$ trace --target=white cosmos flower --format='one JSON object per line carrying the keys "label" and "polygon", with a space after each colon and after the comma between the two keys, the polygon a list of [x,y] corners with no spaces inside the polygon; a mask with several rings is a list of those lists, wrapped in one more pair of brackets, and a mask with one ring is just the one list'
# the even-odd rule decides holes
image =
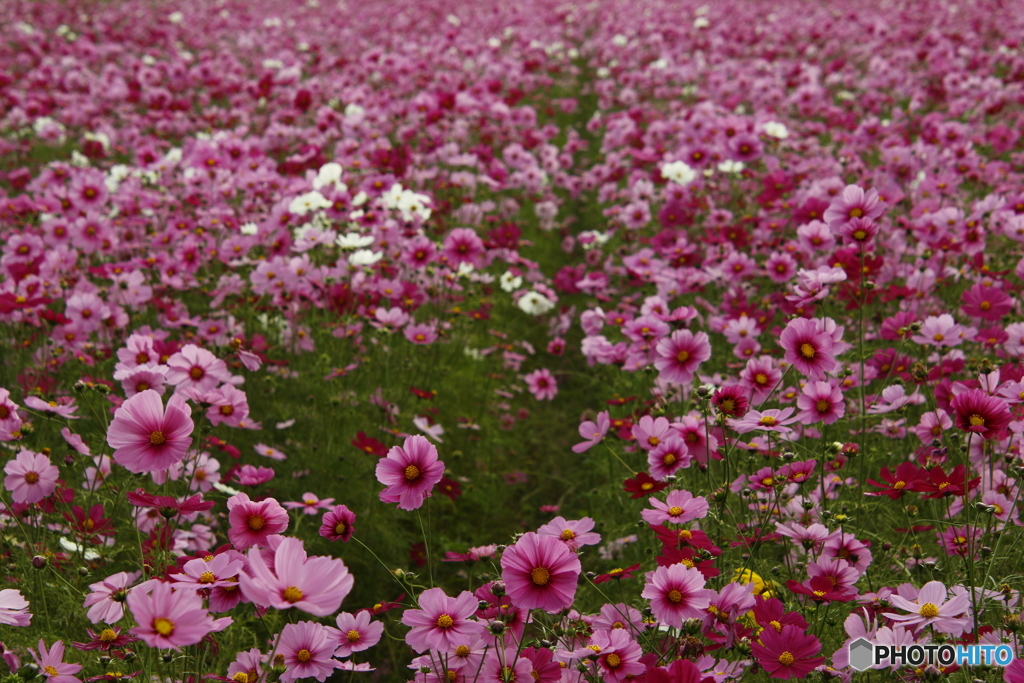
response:
{"label": "white cosmos flower", "polygon": [[374,242],[374,237],[370,236],[365,236],[352,232],[339,236],[336,240],[336,244],[343,249],[356,249],[368,246]]}
{"label": "white cosmos flower", "polygon": [[327,186],[344,191],[347,187],[341,181],[343,170],[342,166],[335,162],[330,162],[320,168],[317,176],[313,182],[313,189],[318,190]]}
{"label": "white cosmos flower", "polygon": [[314,190],[293,199],[289,206],[288,212],[298,216],[302,216],[309,212],[327,208],[332,204],[319,192]]}
{"label": "white cosmos flower", "polygon": [[349,258],[349,263],[354,266],[371,265],[381,260],[383,256],[383,252],[375,252],[371,250],[361,249],[354,252]]}
{"label": "white cosmos flower", "polygon": [[661,170],[662,176],[669,180],[683,186],[690,184],[697,178],[697,172],[683,161],[676,161],[662,165]]}
{"label": "white cosmos flower", "polygon": [[521,286],[522,282],[522,277],[513,275],[512,271],[508,271],[500,277],[499,284],[503,291],[508,292],[513,292]]}
{"label": "white cosmos flower", "polygon": [[780,139],[785,139],[789,137],[789,133],[788,130],[784,124],[774,121],[770,121],[763,124],[763,129],[766,135]]}
{"label": "white cosmos flower", "polygon": [[541,315],[553,309],[555,304],[543,295],[535,291],[531,291],[520,298],[516,305],[523,311],[531,315]]}

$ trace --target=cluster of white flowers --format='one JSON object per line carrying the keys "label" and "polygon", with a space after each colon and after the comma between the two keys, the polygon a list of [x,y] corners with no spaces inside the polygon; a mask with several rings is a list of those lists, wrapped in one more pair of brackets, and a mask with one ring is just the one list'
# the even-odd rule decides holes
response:
{"label": "cluster of white flowers", "polygon": [[416,216],[425,221],[431,217],[431,209],[427,207],[431,200],[428,196],[404,189],[400,184],[394,184],[382,197],[386,207],[392,210],[397,210],[401,212],[403,220],[411,222]]}
{"label": "cluster of white flowers", "polygon": [[661,173],[664,178],[683,186],[688,185],[697,179],[697,172],[683,161],[676,161],[661,165]]}

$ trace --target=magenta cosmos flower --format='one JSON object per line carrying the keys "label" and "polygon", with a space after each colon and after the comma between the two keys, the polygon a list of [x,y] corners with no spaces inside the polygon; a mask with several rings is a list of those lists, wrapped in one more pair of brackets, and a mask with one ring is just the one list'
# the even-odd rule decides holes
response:
{"label": "magenta cosmos flower", "polygon": [[59,468],[53,465],[47,456],[22,449],[15,458],[6,463],[4,470],[7,475],[4,482],[6,488],[10,493],[14,503],[23,504],[29,504],[39,502],[54,492],[59,475]]}
{"label": "magenta cosmos flower", "polygon": [[552,400],[557,395],[558,391],[556,380],[547,369],[540,369],[528,374],[524,378],[531,393],[536,400]]}
{"label": "magenta cosmos flower", "polygon": [[107,442],[114,450],[113,459],[134,473],[165,470],[182,460],[192,442],[190,435],[194,428],[190,407],[181,396],[175,395],[170,398],[165,409],[159,393],[149,388],[126,400],[116,412],[107,434]]}
{"label": "magenta cosmos flower", "polygon": [[471,593],[465,590],[456,598],[448,597],[441,588],[433,588],[425,591],[420,595],[419,602],[420,609],[410,609],[403,612],[402,623],[412,628],[406,636],[407,643],[420,654],[428,650],[449,651],[468,641],[473,641],[483,636],[486,630],[483,624],[471,619],[477,609],[479,600]]}
{"label": "magenta cosmos flower", "polygon": [[641,595],[651,601],[651,606],[654,616],[661,622],[679,629],[684,620],[692,618],[702,619],[710,602],[710,591],[704,588],[706,579],[698,569],[680,563],[660,568],[647,575],[647,583]]}
{"label": "magenta cosmos flower", "polygon": [[821,649],[820,641],[812,635],[805,633],[802,627],[786,624],[778,632],[773,628],[766,628],[761,631],[758,642],[751,642],[751,653],[772,678],[787,679],[795,677],[802,679],[807,677],[812,670],[825,662],[824,657],[817,656]]}
{"label": "magenta cosmos flower", "polygon": [[377,480],[388,487],[380,493],[380,500],[389,503],[398,503],[399,509],[412,510],[418,509],[436,484],[444,477],[444,463],[438,460],[437,448],[423,436],[414,435],[407,438],[402,447],[395,446],[390,449],[386,457],[379,460],[376,469]]}
{"label": "magenta cosmos flower", "polygon": [[188,344],[169,358],[166,364],[168,368],[166,379],[168,383],[176,386],[176,390],[191,389],[201,393],[212,390],[220,384],[231,380],[231,375],[225,362],[219,359],[209,351],[192,344]]}
{"label": "magenta cosmos flower", "polygon": [[268,537],[281,533],[287,529],[289,520],[287,512],[274,498],[268,498],[258,502],[250,500],[246,493],[240,493],[228,499],[229,521],[228,537],[236,549],[243,551],[253,546],[266,546]]}
{"label": "magenta cosmos flower", "polygon": [[274,554],[272,572],[260,549],[254,548],[248,552],[249,565],[248,572],[239,574],[240,587],[247,598],[259,606],[280,609],[296,608],[316,616],[327,616],[338,611],[342,602],[352,589],[354,579],[341,559],[315,556],[308,557],[301,540],[291,537],[282,539]]}
{"label": "magenta cosmos flower", "polygon": [[828,209],[824,212],[823,219],[833,233],[837,233],[844,224],[854,219],[863,219],[874,220],[878,218],[884,213],[885,207],[880,203],[877,190],[872,188],[866,192],[861,188],[855,185],[848,185],[844,190],[842,196],[834,199]]}
{"label": "magenta cosmos flower", "polygon": [[28,650],[40,669],[40,673],[47,677],[49,683],[82,683],[79,679],[73,675],[82,669],[82,665],[63,662],[65,647],[62,641],[56,641],[48,651],[43,640],[38,642],[38,651]]}
{"label": "magenta cosmos flower", "polygon": [[138,588],[129,592],[127,598],[128,607],[138,626],[131,628],[130,633],[137,636],[149,646],[155,648],[170,648],[177,649],[200,642],[206,635],[231,623],[230,618],[215,621],[209,614],[198,592],[187,590],[173,590],[170,583],[156,581],[150,593]]}
{"label": "magenta cosmos flower", "polygon": [[833,355],[833,337],[824,331],[815,320],[796,318],[789,322],[780,337],[780,343],[785,352],[785,360],[811,379],[823,379],[825,374],[836,367],[836,361]]}
{"label": "magenta cosmos flower", "polygon": [[356,652],[364,651],[378,643],[382,635],[384,626],[381,622],[372,621],[368,612],[363,611],[355,614],[344,612],[339,614],[336,619],[338,632],[337,649],[333,655],[337,657],[347,657]]}
{"label": "magenta cosmos flower", "polygon": [[558,538],[529,532],[519,539],[516,544],[507,548],[501,557],[502,577],[514,605],[526,609],[541,609],[550,613],[556,613],[571,606],[574,600],[581,564],[577,556]]}
{"label": "magenta cosmos flower", "polygon": [[667,381],[679,384],[687,384],[691,382],[698,367],[711,356],[711,346],[707,333],[701,332],[695,334],[688,330],[677,330],[667,338],[662,339],[657,343],[656,350],[658,356],[654,361],[654,365],[658,369],[661,378]]}
{"label": "magenta cosmos flower", "polygon": [[281,658],[286,668],[279,678],[282,683],[291,683],[296,680],[311,677],[322,682],[342,663],[332,658],[336,648],[336,639],[332,638],[329,630],[321,624],[310,622],[300,622],[295,624],[288,624],[284,626],[275,650],[277,654],[274,659]]}
{"label": "magenta cosmos flower", "polygon": [[338,505],[323,515],[319,534],[329,540],[347,542],[354,532],[354,522],[357,516],[346,505]]}
{"label": "magenta cosmos flower", "polygon": [[1013,419],[1006,401],[990,396],[980,389],[971,389],[956,396],[951,400],[956,426],[962,430],[978,434],[985,439],[991,439],[997,437],[1008,425]]}

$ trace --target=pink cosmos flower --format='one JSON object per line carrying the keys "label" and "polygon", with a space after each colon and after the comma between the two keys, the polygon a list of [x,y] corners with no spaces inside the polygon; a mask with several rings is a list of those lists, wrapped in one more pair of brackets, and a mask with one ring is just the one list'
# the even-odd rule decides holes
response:
{"label": "pink cosmos flower", "polygon": [[19,504],[27,504],[36,503],[51,495],[56,488],[59,472],[59,467],[53,465],[46,455],[22,449],[15,458],[6,463],[4,470],[7,475],[4,480],[5,488],[10,492],[13,502]]}
{"label": "pink cosmos flower", "polygon": [[558,391],[556,380],[547,369],[540,369],[528,374],[524,378],[532,395],[538,400],[552,400],[557,395]]}
{"label": "pink cosmos flower", "polygon": [[607,433],[610,426],[610,419],[608,411],[601,411],[596,417],[597,423],[588,420],[581,423],[578,429],[580,436],[587,440],[572,446],[573,453],[581,453],[585,452],[601,441]]}
{"label": "pink cosmos flower", "polygon": [[430,496],[432,488],[443,478],[444,463],[439,461],[436,447],[423,436],[414,435],[407,438],[402,447],[395,446],[390,449],[386,457],[379,460],[376,469],[377,480],[388,487],[379,495],[383,502],[398,503],[399,509],[408,510],[419,509],[425,498]]}
{"label": "pink cosmos flower", "polygon": [[229,521],[228,537],[237,550],[243,551],[253,546],[266,546],[268,537],[282,533],[288,526],[289,520],[287,511],[273,498],[268,498],[258,502],[250,500],[246,493],[239,493],[228,499]]}
{"label": "pink cosmos flower", "polygon": [[708,513],[709,506],[706,499],[702,496],[694,497],[688,490],[674,490],[669,493],[664,503],[653,497],[649,498],[649,502],[655,509],[645,509],[641,511],[642,518],[650,524],[654,525],[669,522],[680,524],[704,517]]}
{"label": "pink cosmos flower", "polygon": [[203,396],[203,402],[210,404],[206,414],[211,425],[215,426],[223,423],[231,427],[238,427],[249,415],[249,409],[246,393],[239,390],[230,384],[226,384],[207,392]]}
{"label": "pink cosmos flower", "polygon": [[845,414],[845,403],[841,390],[830,382],[816,381],[805,386],[797,400],[797,406],[802,410],[796,416],[797,420],[803,424],[813,424],[817,423],[830,424],[835,422]]}
{"label": "pink cosmos flower", "polygon": [[228,551],[213,556],[209,560],[205,557],[191,560],[185,563],[180,573],[173,573],[169,576],[176,581],[174,585],[175,590],[188,589],[237,588],[236,578],[240,575],[246,563],[245,556],[237,551],[229,549]]}
{"label": "pink cosmos flower", "polygon": [[268,567],[262,551],[258,548],[251,548],[247,555],[249,562],[248,573],[239,574],[240,586],[245,596],[259,606],[280,609],[296,608],[316,616],[326,616],[337,612],[342,602],[352,589],[354,579],[341,559],[314,556],[308,557],[301,539],[286,537],[281,540],[273,556],[273,571]]}
{"label": "pink cosmos flower", "polygon": [[855,185],[848,185],[841,196],[834,199],[828,209],[824,212],[823,221],[828,224],[833,233],[837,233],[842,226],[853,219],[862,218],[872,220],[879,218],[884,212],[885,206],[880,203],[877,190],[873,188],[866,192],[861,188]]}
{"label": "pink cosmos flower", "polygon": [[484,625],[470,618],[476,613],[479,600],[471,593],[465,590],[456,598],[448,597],[441,588],[433,588],[425,591],[420,595],[419,602],[420,609],[410,609],[403,612],[402,623],[412,628],[405,639],[413,649],[421,653],[431,649],[445,651],[453,649],[465,641],[471,641],[483,636],[486,630]]}
{"label": "pink cosmos flower", "polygon": [[403,333],[407,340],[414,344],[423,345],[427,345],[436,341],[438,334],[435,326],[425,323],[413,323],[408,325],[403,329]]}
{"label": "pink cosmos flower", "polygon": [[463,263],[467,263],[475,267],[481,267],[485,250],[485,245],[475,231],[469,228],[455,228],[446,238],[441,256],[446,259],[450,267],[456,268]]}
{"label": "pink cosmos flower", "polygon": [[356,516],[346,505],[338,505],[323,515],[319,534],[329,540],[347,542],[354,532],[354,523]]}
{"label": "pink cosmos flower", "polygon": [[29,610],[29,603],[19,591],[15,589],[2,589],[0,592],[0,624],[22,627],[29,626],[33,615]]}
{"label": "pink cosmos flower", "polygon": [[44,412],[58,415],[67,419],[79,419],[79,417],[74,415],[78,408],[73,399],[68,397],[59,397],[57,400],[45,401],[35,396],[28,396],[24,400],[27,407]]}
{"label": "pink cosmos flower", "polygon": [[119,381],[128,398],[149,389],[153,390],[162,396],[166,391],[165,383],[167,370],[165,366],[148,363],[132,367],[121,367],[120,363],[113,376],[115,380]]}
{"label": "pink cosmos flower", "polygon": [[661,567],[647,575],[647,582],[641,596],[650,600],[654,616],[661,622],[676,628],[680,628],[684,620],[692,618],[701,619],[710,603],[710,591],[704,588],[706,579],[698,569],[679,563],[665,567]]}
{"label": "pink cosmos flower", "polygon": [[167,360],[167,382],[175,386],[177,391],[185,389],[193,389],[201,393],[212,390],[220,384],[230,382],[231,375],[224,361],[219,359],[209,351],[192,344],[188,344]]}
{"label": "pink cosmos flower", "polygon": [[915,601],[911,601],[897,594],[889,596],[890,603],[897,608],[909,612],[909,614],[886,613],[883,615],[907,626],[918,624],[925,626],[933,626],[937,631],[959,636],[969,624],[970,598],[968,591],[960,592],[949,600],[947,588],[941,581],[932,581],[925,584],[919,592]]}
{"label": "pink cosmos flower", "polygon": [[520,538],[516,544],[507,548],[501,557],[502,577],[513,604],[524,609],[541,609],[550,613],[556,613],[572,605],[581,568],[580,559],[557,538],[529,532]]}
{"label": "pink cosmos flower", "polygon": [[783,409],[771,409],[763,411],[751,410],[742,418],[738,420],[734,419],[727,420],[728,425],[738,433],[743,434],[756,430],[773,432],[784,434],[794,431],[787,426],[795,422],[799,419],[793,416],[795,409],[791,407]]}
{"label": "pink cosmos flower", "polygon": [[92,623],[114,624],[123,617],[125,600],[129,591],[128,587],[138,579],[140,575],[137,571],[132,573],[120,572],[106,578],[102,581],[90,585],[91,593],[86,596],[83,606],[89,608],[87,616]]}
{"label": "pink cosmos flower", "polygon": [[918,333],[911,337],[911,340],[918,344],[934,346],[940,348],[958,346],[963,340],[964,329],[958,325],[950,314],[942,314],[938,316],[929,316],[924,320]]}
{"label": "pink cosmos flower", "polygon": [[680,438],[670,437],[654,449],[648,452],[648,462],[651,476],[660,481],[664,481],[680,469],[689,466],[693,459],[685,442]]}
{"label": "pink cosmos flower", "polygon": [[155,648],[170,648],[177,649],[200,642],[209,633],[223,629],[233,621],[228,617],[214,621],[203,604],[203,600],[197,592],[185,590],[174,591],[171,584],[155,580],[149,592],[141,586],[128,593],[127,604],[132,616],[138,625],[130,629],[130,633],[137,636],[149,646]]}
{"label": "pink cosmos flower", "polygon": [[239,484],[246,485],[258,485],[267,482],[274,478],[275,472],[272,468],[264,467],[255,467],[251,465],[242,465],[235,473],[235,479]]}
{"label": "pink cosmos flower", "polygon": [[811,379],[823,379],[825,374],[836,367],[836,360],[833,354],[833,337],[824,330],[818,321],[801,318],[795,318],[789,322],[780,337],[780,344],[785,352],[785,360]]}
{"label": "pink cosmos flower", "polygon": [[319,499],[314,493],[307,492],[302,495],[302,501],[288,501],[283,504],[285,508],[292,509],[301,509],[305,515],[317,515],[320,509],[327,509],[331,507],[335,498]]}
{"label": "pink cosmos flower", "polygon": [[235,678],[238,674],[242,674],[246,677],[239,683],[254,683],[259,680],[264,670],[265,657],[259,648],[253,648],[247,651],[239,652],[236,657],[235,661],[229,664],[227,671],[227,677],[233,681],[240,680]]}
{"label": "pink cosmos flower", "polygon": [[191,417],[191,409],[182,397],[177,395],[171,397],[165,409],[159,393],[151,389],[142,392],[126,400],[116,412],[107,434],[107,444],[116,449],[113,455],[114,460],[133,472],[152,472],[165,470],[182,460],[192,442],[190,435],[195,427]]}
{"label": "pink cosmos flower", "polygon": [[333,653],[335,657],[347,657],[356,652],[363,651],[377,644],[382,636],[384,625],[380,622],[372,621],[370,613],[364,611],[354,615],[346,612],[340,613],[336,619],[338,634],[337,650]]}
{"label": "pink cosmos flower", "polygon": [[648,415],[643,415],[631,429],[631,433],[640,448],[650,451],[656,448],[672,435],[671,424],[667,418],[661,417],[653,418]]}
{"label": "pink cosmos flower", "polygon": [[657,344],[656,349],[658,356],[654,361],[654,365],[658,370],[662,379],[678,384],[689,384],[692,380],[696,371],[702,363],[711,357],[711,347],[708,335],[702,331],[695,334],[688,330],[677,330],[668,337],[660,340]]}
{"label": "pink cosmos flower", "polygon": [[555,518],[550,522],[538,528],[537,533],[542,536],[555,536],[565,543],[568,548],[574,552],[583,546],[600,544],[601,536],[591,530],[596,526],[594,520],[589,517],[570,521],[560,516]]}
{"label": "pink cosmos flower", "polygon": [[632,638],[630,632],[624,629],[613,630],[595,630],[591,638],[588,648],[598,655],[594,665],[600,676],[600,680],[615,683],[625,680],[630,680],[646,670],[646,666],[639,661],[643,653],[641,646]]}
{"label": "pink cosmos flower", "polygon": [[293,624],[286,624],[282,630],[275,650],[278,656],[282,657],[285,668],[279,679],[282,683],[292,683],[297,680],[311,677],[322,683],[342,663],[332,657],[337,648],[336,641],[327,627],[317,623],[304,621]]}
{"label": "pink cosmos flower", "polygon": [[29,650],[42,675],[46,677],[49,683],[83,683],[73,675],[83,669],[82,665],[63,662],[65,647],[62,641],[56,641],[48,651],[42,638],[38,644],[38,651]]}

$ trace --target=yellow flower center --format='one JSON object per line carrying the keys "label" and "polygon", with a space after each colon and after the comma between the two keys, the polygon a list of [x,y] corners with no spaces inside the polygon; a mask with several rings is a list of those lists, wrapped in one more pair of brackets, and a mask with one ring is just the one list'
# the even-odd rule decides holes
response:
{"label": "yellow flower center", "polygon": [[149,441],[151,445],[158,446],[164,444],[166,441],[166,437],[162,431],[157,430],[152,432],[149,437]]}
{"label": "yellow flower center", "polygon": [[621,663],[621,659],[616,653],[612,653],[607,655],[605,659],[605,664],[610,668],[617,668]]}
{"label": "yellow flower center", "polygon": [[294,586],[289,586],[283,591],[282,596],[284,599],[290,603],[295,603],[302,600],[304,596],[302,590]]}
{"label": "yellow flower center", "polygon": [[678,353],[676,357],[679,362],[684,362],[688,360],[690,354],[687,351],[683,350]]}
{"label": "yellow flower center", "polygon": [[307,649],[301,649],[296,655],[296,659],[301,663],[308,662],[312,657],[312,653]]}
{"label": "yellow flower center", "polygon": [[459,645],[456,649],[455,654],[460,657],[465,657],[469,655],[471,651],[466,645]]}
{"label": "yellow flower center", "polygon": [[561,532],[560,538],[564,541],[568,541],[574,539],[576,536],[575,532],[570,529],[566,529]]}
{"label": "yellow flower center", "polygon": [[781,623],[773,620],[769,622],[769,626],[770,626],[775,630],[780,633],[781,633],[782,627]]}
{"label": "yellow flower center", "polygon": [[933,618],[939,615],[939,608],[935,604],[931,603],[926,603],[920,607],[920,613],[923,617],[928,618]]}
{"label": "yellow flower center", "polygon": [[163,617],[157,617],[152,623],[152,628],[162,636],[168,636],[172,634],[175,627],[172,621]]}
{"label": "yellow flower center", "polygon": [[405,468],[404,472],[404,476],[407,480],[412,481],[416,479],[420,476],[420,472],[419,468],[414,465],[410,465]]}
{"label": "yellow flower center", "polygon": [[250,530],[254,531],[258,531],[262,529],[265,525],[265,521],[263,517],[259,515],[253,515],[249,517],[247,524]]}
{"label": "yellow flower center", "polygon": [[207,571],[203,572],[199,578],[199,583],[213,583],[216,579],[214,572]]}
{"label": "yellow flower center", "polygon": [[893,486],[894,489],[898,490],[902,490],[906,486],[906,482],[902,481],[897,481]]}
{"label": "yellow flower center", "polygon": [[666,466],[670,466],[674,464],[677,459],[675,455],[670,452],[663,455],[663,462]]}
{"label": "yellow flower center", "polygon": [[759,373],[755,375],[754,379],[757,384],[762,385],[766,384],[768,381],[768,376],[763,373]]}
{"label": "yellow flower center", "polygon": [[683,508],[676,506],[672,506],[674,507],[669,508],[668,513],[671,516],[678,516],[683,513]]}
{"label": "yellow flower center", "polygon": [[785,651],[779,656],[778,661],[785,666],[790,666],[795,662],[795,658],[791,652]]}
{"label": "yellow flower center", "polygon": [[774,426],[777,422],[776,418],[772,416],[762,416],[759,421],[760,424],[764,426]]}
{"label": "yellow flower center", "polygon": [[30,471],[25,474],[24,478],[27,484],[34,484],[38,482],[41,476],[38,473]]}
{"label": "yellow flower center", "polygon": [[438,618],[436,623],[439,628],[446,629],[451,628],[454,624],[454,619],[450,615],[446,614],[441,614]]}
{"label": "yellow flower center", "polygon": [[107,628],[100,633],[99,640],[105,643],[113,642],[117,637],[117,633],[112,629]]}
{"label": "yellow flower center", "polygon": [[858,218],[864,216],[862,208],[854,208],[849,211],[849,218]]}
{"label": "yellow flower center", "polygon": [[202,368],[198,367],[193,367],[189,372],[189,376],[194,380],[202,379],[205,374],[205,372]]}
{"label": "yellow flower center", "polygon": [[669,591],[666,597],[672,603],[677,604],[681,602],[683,598],[682,593],[678,590],[674,589]]}
{"label": "yellow flower center", "polygon": [[940,333],[936,333],[933,337],[933,340],[937,342],[941,342],[945,339],[944,335]]}
{"label": "yellow flower center", "polygon": [[348,642],[353,643],[358,642],[361,638],[360,634],[357,630],[353,629],[348,631],[346,635]]}
{"label": "yellow flower center", "polygon": [[974,427],[985,426],[985,420],[982,416],[976,414],[969,416],[969,424]]}
{"label": "yellow flower center", "polygon": [[815,357],[815,350],[813,346],[809,343],[805,343],[800,346],[800,353],[803,357],[807,359],[811,359]]}
{"label": "yellow flower center", "polygon": [[343,521],[340,521],[335,525],[334,530],[335,534],[341,535],[346,531],[347,527]]}
{"label": "yellow flower center", "polygon": [[540,586],[546,585],[550,579],[550,573],[548,569],[543,567],[536,567],[531,572],[531,579],[534,584]]}
{"label": "yellow flower center", "polygon": [[830,405],[828,401],[822,399],[816,402],[816,408],[819,412],[823,412],[827,411]]}
{"label": "yellow flower center", "polygon": [[57,676],[60,674],[55,667],[48,665],[44,667],[44,671],[50,676]]}

